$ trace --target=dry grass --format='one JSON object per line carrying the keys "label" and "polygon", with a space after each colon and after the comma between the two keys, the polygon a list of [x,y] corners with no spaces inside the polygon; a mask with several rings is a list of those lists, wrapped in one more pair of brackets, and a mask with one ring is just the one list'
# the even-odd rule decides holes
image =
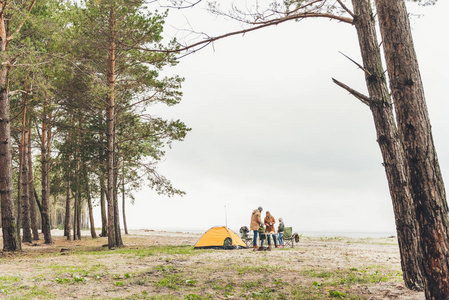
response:
{"label": "dry grass", "polygon": [[298,247],[255,252],[249,249],[237,250],[194,250],[192,245],[198,240],[198,234],[166,233],[150,231],[140,231],[123,237],[126,247],[114,250],[107,250],[107,238],[92,239],[86,236],[80,241],[66,241],[62,236],[54,236],[54,245],[43,245],[41,240],[34,246],[25,244],[21,253],[0,253],[0,299],[338,299],[424,299],[423,294],[410,291],[403,287],[396,240],[390,239],[302,238]]}

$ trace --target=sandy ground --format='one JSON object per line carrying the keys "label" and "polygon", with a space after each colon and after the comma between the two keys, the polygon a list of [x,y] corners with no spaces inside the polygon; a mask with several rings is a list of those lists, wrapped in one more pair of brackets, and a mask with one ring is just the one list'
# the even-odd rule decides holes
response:
{"label": "sandy ground", "polygon": [[[126,298],[136,294],[155,295],[167,293],[171,297],[182,296],[182,289],[175,292],[167,291],[160,288],[151,288],[149,276],[159,276],[155,270],[171,268],[177,270],[193,270],[195,280],[205,286],[212,282],[231,280],[232,275],[226,266],[230,262],[237,264],[246,262],[250,265],[262,264],[268,268],[277,268],[274,276],[290,286],[302,286],[314,284],[318,285],[326,280],[323,275],[313,275],[313,280],[303,274],[308,273],[342,272],[346,270],[353,270],[357,273],[369,271],[373,268],[392,275],[388,281],[364,283],[351,285],[351,289],[364,299],[376,300],[380,299],[425,300],[424,293],[406,290],[401,279],[398,245],[396,238],[366,238],[362,239],[341,237],[337,238],[303,237],[293,249],[274,249],[270,251],[252,251],[252,249],[203,251],[191,256],[174,255],[169,257],[165,256],[151,255],[135,258],[124,255],[72,255],[71,252],[86,246],[95,251],[104,249],[103,245],[107,243],[107,238],[91,239],[88,232],[83,232],[83,241],[66,241],[60,230],[53,230],[54,245],[43,245],[43,238],[33,244],[23,244],[23,252],[14,254],[0,252],[0,299],[28,296],[33,289],[42,289],[42,296],[31,297],[28,299],[46,299],[53,295],[58,299],[97,299]],[[138,249],[156,245],[195,245],[201,234],[176,232],[165,232],[149,230],[132,230],[129,235],[122,235],[127,249]],[[91,274],[83,274],[88,280],[81,285],[73,284],[60,284],[64,278],[76,279],[76,272],[81,273],[87,268]],[[22,290],[16,290],[2,282],[2,277],[5,281],[18,277]],[[216,272],[208,273],[210,278],[202,279],[201,270],[216,268]],[[201,292],[205,295],[209,295],[215,291],[205,287]],[[145,273],[145,284],[136,283],[137,277],[142,279]],[[141,274],[131,280],[125,274]],[[124,286],[117,286],[117,280],[124,282]],[[94,275],[96,267],[102,272]],[[217,299],[227,299],[217,294]],[[257,278],[258,274],[253,274],[252,277]],[[233,299],[240,299],[237,295]]]}

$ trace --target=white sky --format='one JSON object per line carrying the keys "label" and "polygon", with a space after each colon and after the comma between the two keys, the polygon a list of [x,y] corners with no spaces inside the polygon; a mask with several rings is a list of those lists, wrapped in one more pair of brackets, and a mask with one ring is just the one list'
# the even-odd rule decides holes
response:
{"label": "white sky", "polygon": [[[227,214],[227,225],[234,230],[249,224],[251,211],[260,205],[278,218],[283,216],[286,226],[293,226],[294,232],[323,231],[395,232],[394,217],[381,155],[377,143],[371,112],[367,107],[332,82],[333,77],[366,94],[363,72],[338,52],[342,52],[361,63],[355,28],[350,25],[322,19],[288,23],[219,41],[195,54],[183,58],[178,66],[167,71],[185,77],[183,88],[184,96],[181,104],[171,108],[155,107],[154,114],[170,119],[180,119],[192,128],[185,141],[174,143],[173,149],[167,149],[166,159],[159,167],[159,171],[170,179],[174,185],[188,193],[183,197],[160,196],[146,188],[136,194],[135,206],[127,205],[127,220],[129,228],[163,228],[206,229],[216,225],[225,225],[225,205]],[[448,1],[439,1],[435,7],[413,8],[413,13],[423,13],[424,17],[412,19],[414,40],[422,74],[435,141],[443,175],[449,172],[448,113],[449,77],[449,41],[443,29],[449,28],[449,21],[444,14],[449,10]],[[239,24],[216,17],[197,7],[191,11],[173,12],[167,22],[179,28],[191,26],[196,30],[215,35],[239,28]]]}

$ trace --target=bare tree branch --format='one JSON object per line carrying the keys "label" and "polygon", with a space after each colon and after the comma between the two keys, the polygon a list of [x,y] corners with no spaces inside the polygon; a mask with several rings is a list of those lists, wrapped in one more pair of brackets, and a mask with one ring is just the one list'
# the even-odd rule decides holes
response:
{"label": "bare tree branch", "polygon": [[246,33],[261,29],[266,27],[278,25],[285,22],[292,20],[299,20],[307,18],[326,18],[336,20],[350,24],[352,24],[353,19],[345,17],[335,15],[327,13],[323,13],[307,12],[309,13],[304,13],[292,15],[268,21],[261,23],[257,23],[260,25],[254,27],[227,33],[219,36],[213,37],[208,37],[204,40],[190,45],[184,46],[180,48],[174,49],[151,49],[139,47],[135,47],[135,49],[151,52],[155,52],[176,53],[192,49],[195,49],[194,52],[199,50],[194,48],[201,46],[201,49],[210,44],[221,39],[232,36],[237,35],[242,35]]}
{"label": "bare tree branch", "polygon": [[31,93],[30,91],[20,90],[14,90],[16,91],[12,91],[8,93],[11,97],[12,96],[18,93],[28,94],[32,94]]}
{"label": "bare tree branch", "polygon": [[355,16],[353,12],[347,8],[348,7],[343,4],[341,0],[337,0],[337,2],[341,5],[344,10],[350,14],[353,19]]}
{"label": "bare tree branch", "polygon": [[358,99],[363,103],[369,106],[370,106],[371,100],[370,98],[359,92],[358,92],[355,90],[344,84],[333,78],[332,77],[333,82],[339,86],[346,90],[351,94]]}
{"label": "bare tree branch", "polygon": [[372,74],[366,69],[358,63],[343,53],[339,51],[339,53],[346,57],[348,59],[355,64],[367,74],[370,76],[372,76]]}
{"label": "bare tree branch", "polygon": [[[159,3],[160,7],[162,8],[179,9],[177,10],[182,9],[191,8],[202,2],[202,0],[198,0],[194,2],[182,0],[178,1],[173,1],[175,0],[169,1],[173,3],[173,5],[162,5],[159,0],[153,0],[155,1],[150,1],[146,3],[152,3],[156,2]],[[183,4],[186,3],[186,5]]]}

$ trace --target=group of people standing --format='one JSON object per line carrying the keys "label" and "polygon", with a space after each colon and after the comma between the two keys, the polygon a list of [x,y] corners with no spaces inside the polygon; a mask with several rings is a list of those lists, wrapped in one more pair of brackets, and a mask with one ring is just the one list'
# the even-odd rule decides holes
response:
{"label": "group of people standing", "polygon": [[260,242],[260,247],[263,248],[263,244],[266,237],[268,244],[268,249],[271,249],[271,236],[273,239],[274,245],[276,248],[283,247],[283,242],[284,224],[282,218],[279,218],[279,223],[277,231],[276,233],[275,226],[276,221],[269,211],[267,211],[263,222],[262,223],[261,214],[264,209],[260,206],[252,212],[251,219],[250,230],[253,231],[253,247],[256,251],[259,247],[257,244],[258,235]]}

